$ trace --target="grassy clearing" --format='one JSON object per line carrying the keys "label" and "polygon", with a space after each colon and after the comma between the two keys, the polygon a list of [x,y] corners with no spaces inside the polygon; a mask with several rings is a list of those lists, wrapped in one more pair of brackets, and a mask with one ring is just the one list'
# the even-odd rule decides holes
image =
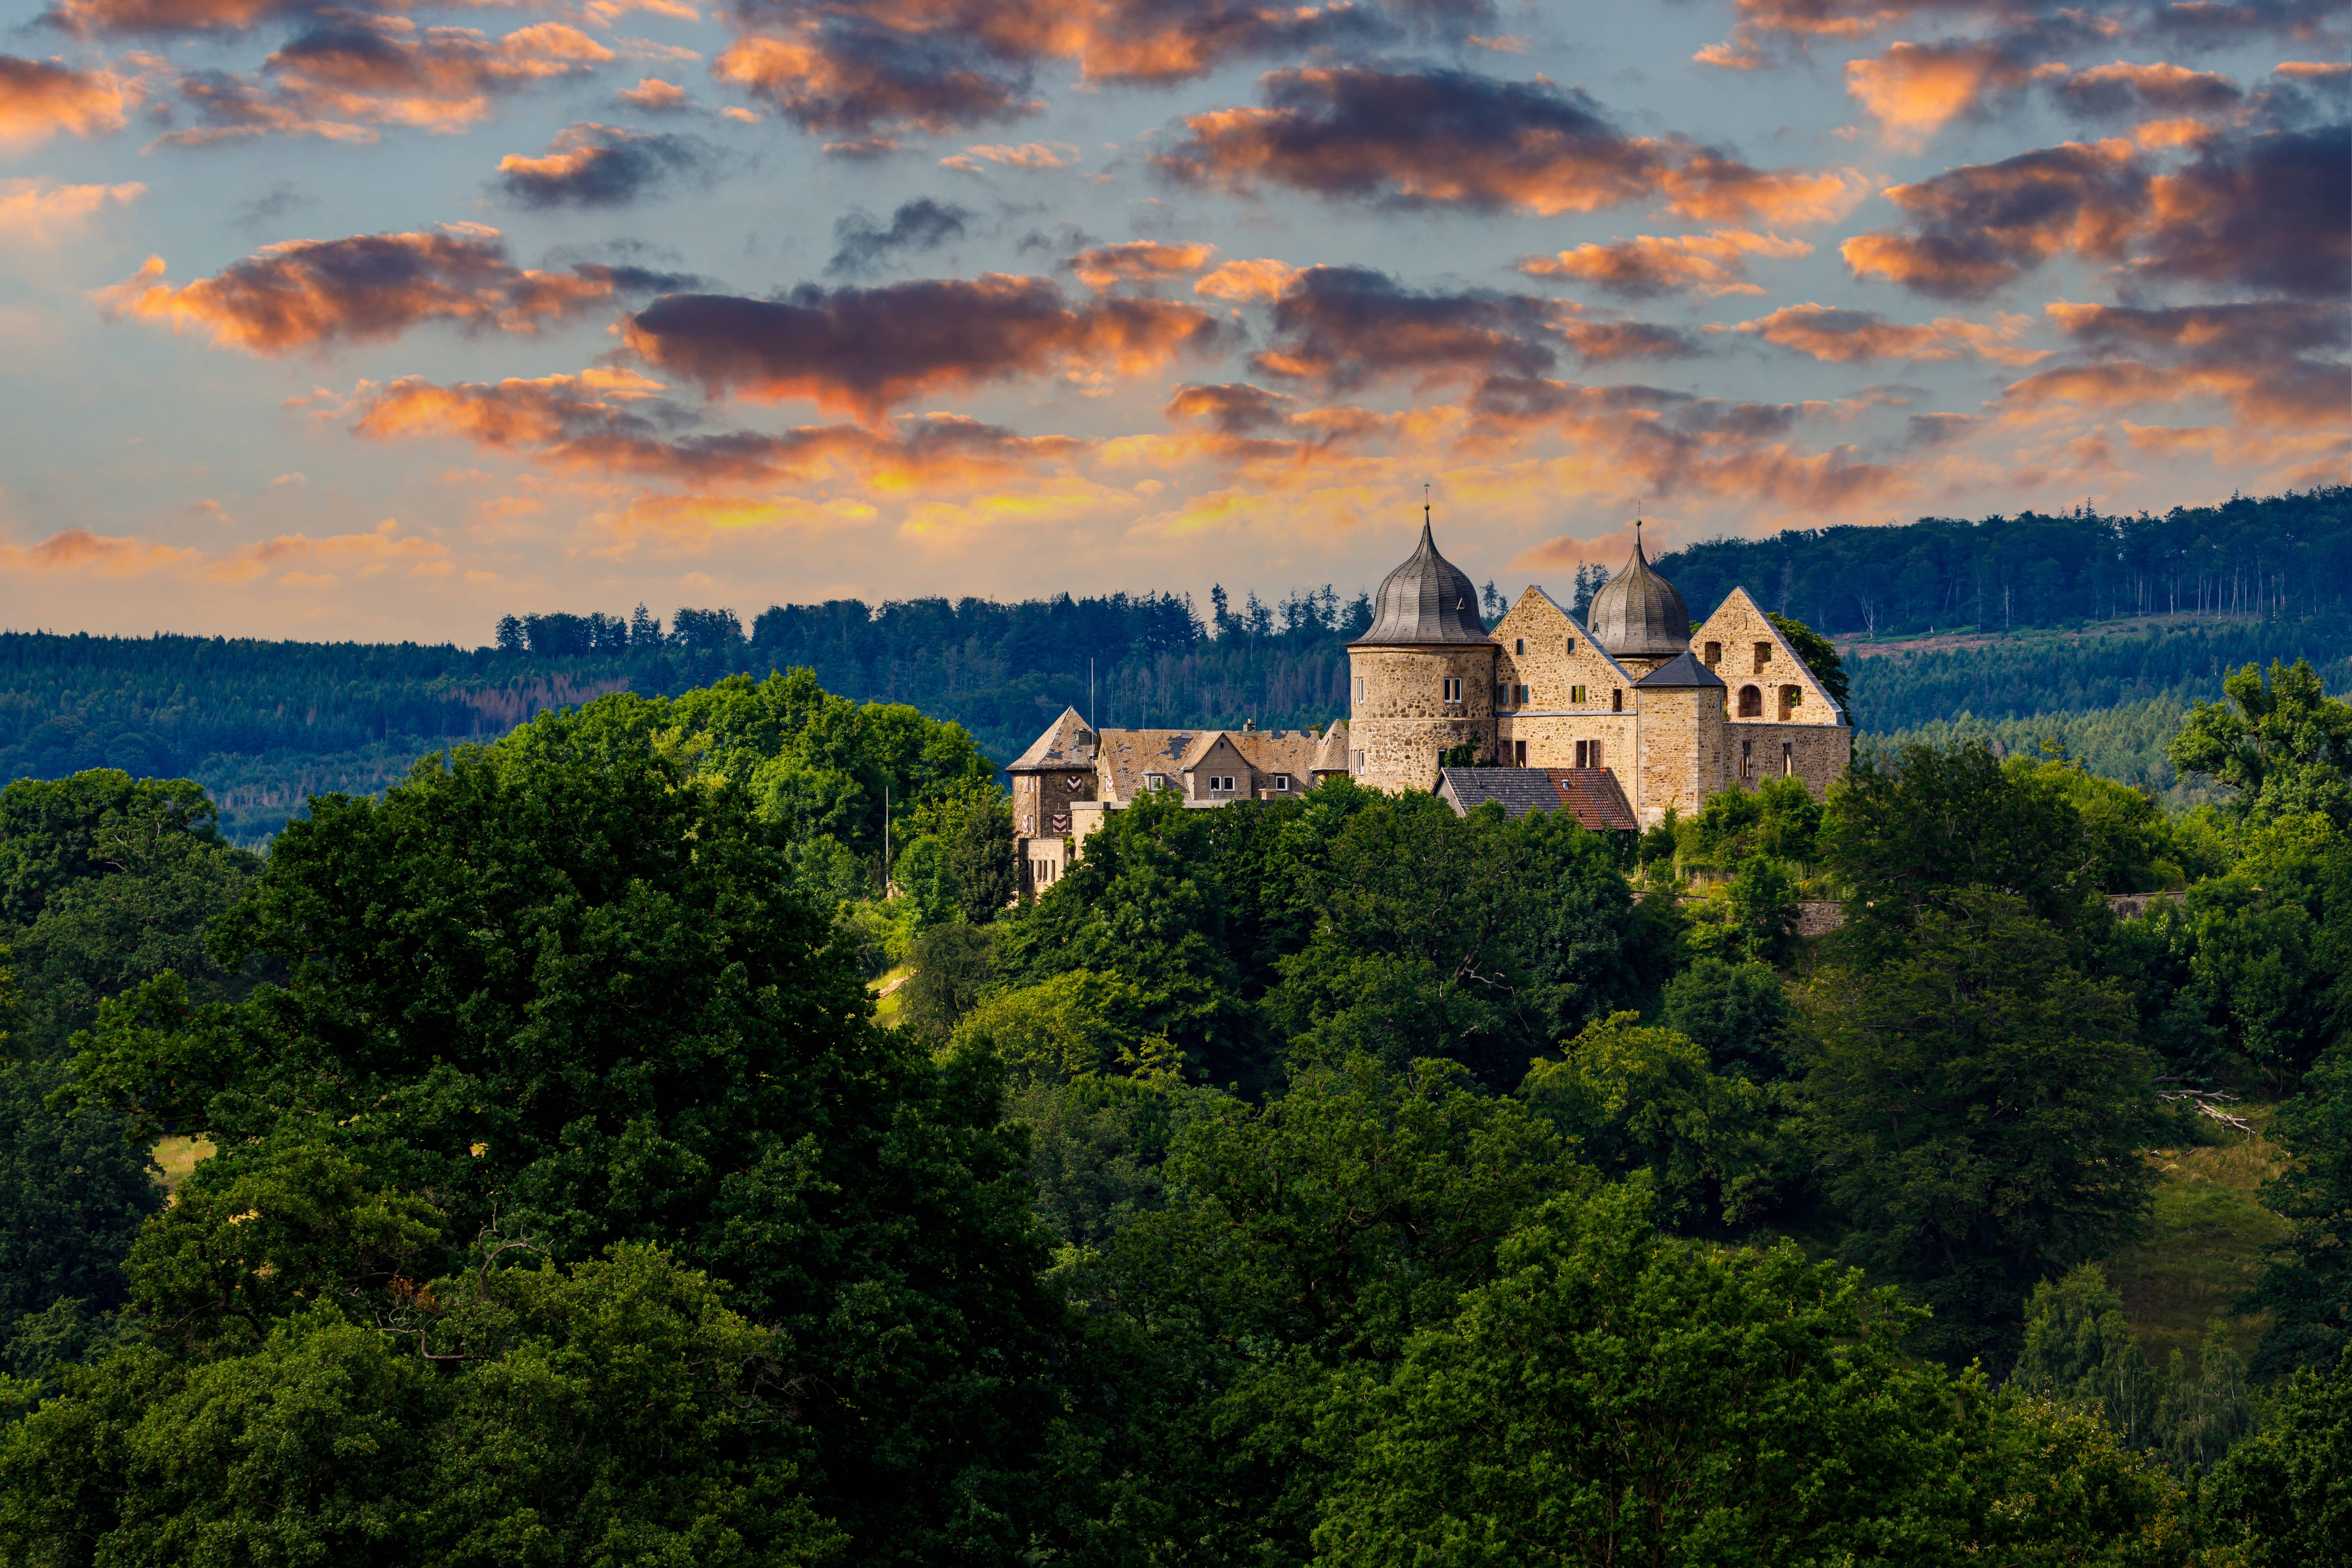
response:
{"label": "grassy clearing", "polygon": [[[2161,1368],[2173,1349],[2182,1350],[2193,1363],[2207,1326],[2217,1320],[2227,1321],[2233,1347],[2249,1357],[2267,1321],[2262,1317],[2231,1319],[2230,1306],[2253,1282],[2263,1246],[2284,1234],[2284,1223],[2258,1203],[2255,1194],[2261,1183],[2280,1171],[2279,1151],[2263,1139],[2223,1133],[2226,1142],[2213,1146],[2186,1146],[2152,1152],[2164,1178],[2157,1193],[2150,1235],[2106,1261],[2106,1272],[2123,1299],[2132,1329],[2151,1362]],[[2259,1129],[2268,1125],[2272,1106],[2238,1107]]]}
{"label": "grassy clearing", "polygon": [[177,1188],[192,1173],[198,1163],[217,1152],[214,1144],[205,1139],[181,1135],[162,1138],[152,1152],[152,1157],[161,1172],[160,1181],[168,1194],[175,1194]]}
{"label": "grassy clearing", "polygon": [[913,973],[911,965],[902,964],[888,971],[868,985],[879,994],[876,1013],[877,1021],[887,1026],[895,1026],[900,1022],[901,993],[904,984]]}

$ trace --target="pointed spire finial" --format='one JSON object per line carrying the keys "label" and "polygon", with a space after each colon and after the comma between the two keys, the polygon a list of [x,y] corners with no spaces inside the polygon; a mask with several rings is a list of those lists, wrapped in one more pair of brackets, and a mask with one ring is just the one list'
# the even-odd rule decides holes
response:
{"label": "pointed spire finial", "polygon": [[1431,504],[1430,500],[1430,483],[1424,482],[1424,521],[1425,531],[1430,525]]}

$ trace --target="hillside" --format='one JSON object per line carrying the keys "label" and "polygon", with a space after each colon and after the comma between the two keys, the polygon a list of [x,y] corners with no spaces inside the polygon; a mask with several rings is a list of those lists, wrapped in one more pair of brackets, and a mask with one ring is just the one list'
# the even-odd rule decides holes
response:
{"label": "hillside", "polygon": [[[1233,605],[1219,588],[1203,616],[1189,598],[1154,593],[1003,604],[972,598],[771,606],[745,627],[733,610],[681,608],[666,627],[649,613],[508,616],[489,647],[0,633],[0,778],[58,776],[92,765],[199,780],[223,805],[225,832],[245,845],[265,842],[311,793],[379,791],[428,751],[494,738],[538,713],[617,690],[673,694],[733,673],[809,667],[827,689],[960,722],[997,760],[1015,755],[1066,703],[1114,725],[1322,724],[1345,711],[1348,638],[1370,621],[1370,604],[1325,587]],[[2101,773],[2168,792],[2160,746],[2189,702],[2218,696],[2221,671],[2249,661],[2309,656],[2336,690],[2352,685],[2352,634],[2343,588],[2352,578],[2352,531],[2343,488],[2138,519],[2081,514],[1807,531],[1696,545],[1658,562],[1695,607],[1711,606],[1735,583],[1838,637],[1851,657],[1854,716],[1864,731],[1894,740],[1983,733],[2028,751],[2053,736]],[[1865,603],[1831,586],[1853,581],[1914,585]],[[2148,612],[2095,621],[2116,606]],[[2002,588],[1979,605],[1976,584]]]}

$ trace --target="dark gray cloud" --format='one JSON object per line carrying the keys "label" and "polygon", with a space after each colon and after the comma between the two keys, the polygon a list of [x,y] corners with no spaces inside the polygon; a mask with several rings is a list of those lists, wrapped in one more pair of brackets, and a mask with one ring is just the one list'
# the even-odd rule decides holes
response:
{"label": "dark gray cloud", "polygon": [[705,180],[717,161],[717,150],[698,137],[676,133],[641,132],[592,122],[577,122],[558,134],[543,156],[509,154],[499,164],[499,184],[509,201],[530,208],[565,206],[598,207],[625,205],[678,179]]}
{"label": "dark gray cloud", "polygon": [[866,212],[853,212],[838,219],[834,226],[836,248],[825,269],[832,275],[854,275],[870,272],[894,258],[935,250],[953,238],[962,237],[971,212],[955,205],[920,196],[898,206],[887,226]]}

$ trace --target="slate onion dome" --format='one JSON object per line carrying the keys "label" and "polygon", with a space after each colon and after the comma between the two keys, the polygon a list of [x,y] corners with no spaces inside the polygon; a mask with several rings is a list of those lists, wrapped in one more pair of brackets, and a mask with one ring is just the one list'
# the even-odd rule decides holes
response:
{"label": "slate onion dome", "polygon": [[1374,620],[1369,630],[1351,646],[1475,644],[1489,641],[1478,607],[1478,593],[1468,576],[1437,552],[1426,506],[1423,528],[1418,546],[1411,557],[1387,575],[1374,598]]}
{"label": "slate onion dome", "polygon": [[1629,563],[1596,592],[1586,616],[1588,631],[1611,655],[1621,658],[1667,659],[1689,648],[1690,619],[1684,600],[1671,584],[1650,569],[1643,552],[1637,521],[1634,549]]}

